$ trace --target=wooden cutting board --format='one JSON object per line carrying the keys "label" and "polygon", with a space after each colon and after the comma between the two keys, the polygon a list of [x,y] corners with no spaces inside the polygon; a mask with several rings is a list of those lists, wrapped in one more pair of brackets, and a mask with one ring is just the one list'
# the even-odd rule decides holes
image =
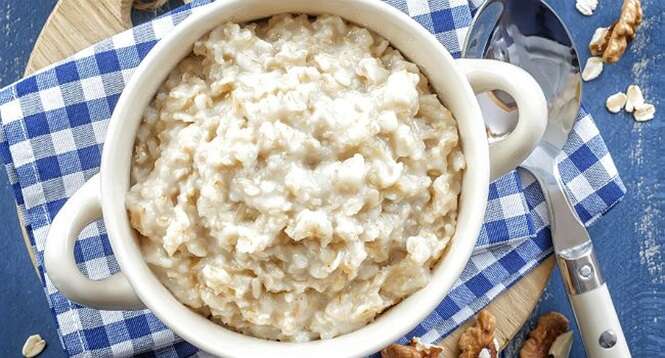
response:
{"label": "wooden cutting board", "polygon": [[[53,10],[36,42],[25,70],[26,75],[67,57],[99,41],[131,27],[131,0],[60,0]],[[550,257],[530,273],[493,301],[487,308],[497,319],[497,339],[503,346],[515,335],[527,319],[538,301],[548,281],[555,261]],[[471,322],[467,323],[440,342],[444,349],[444,357],[457,356],[457,340],[462,331]],[[31,246],[24,232],[27,247],[31,252]]]}

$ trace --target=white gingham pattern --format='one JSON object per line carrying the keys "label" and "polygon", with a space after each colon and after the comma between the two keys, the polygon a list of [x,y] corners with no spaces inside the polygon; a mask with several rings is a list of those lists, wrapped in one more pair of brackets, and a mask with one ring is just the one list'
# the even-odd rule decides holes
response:
{"label": "white gingham pattern", "polygon": [[[134,312],[112,312],[89,309],[70,302],[55,289],[43,267],[44,242],[50,222],[63,204],[83,183],[98,171],[101,151],[107,124],[119,95],[139,62],[158,40],[193,11],[198,11],[210,0],[200,0],[175,10],[165,16],[117,35],[0,91],[0,116],[2,121],[0,148],[19,208],[26,220],[26,228],[34,247],[49,303],[57,322],[63,345],[69,355],[79,357],[128,356],[144,353],[150,356],[186,356],[197,352],[195,348],[179,339],[148,311]],[[491,185],[488,208],[476,251],[455,287],[431,315],[407,336],[422,336],[427,343],[439,339],[475,313],[551,253],[547,215],[539,187],[527,173],[512,172]],[[589,224],[622,198],[625,190],[605,145],[589,115],[582,111],[565,150],[567,155],[559,166],[579,216]],[[471,9],[467,0],[387,0],[390,4],[409,14],[433,33],[457,58],[467,28],[471,20]],[[82,271],[95,279],[107,277],[119,269],[113,255],[102,223],[98,222],[85,229],[75,247],[75,257]],[[472,0],[474,10],[480,1]]]}

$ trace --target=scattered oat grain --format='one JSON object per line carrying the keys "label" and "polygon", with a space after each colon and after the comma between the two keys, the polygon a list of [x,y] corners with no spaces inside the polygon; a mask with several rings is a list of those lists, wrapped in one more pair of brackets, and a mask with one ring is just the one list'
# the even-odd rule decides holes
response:
{"label": "scattered oat grain", "polygon": [[22,353],[23,357],[31,358],[37,356],[43,351],[46,346],[46,341],[42,339],[42,338],[39,334],[35,334],[28,337],[22,348]]}
{"label": "scattered oat grain", "polygon": [[628,112],[633,112],[635,108],[642,106],[645,102],[642,91],[640,87],[636,85],[630,85],[626,92],[627,97],[627,101],[625,105],[625,110]]}
{"label": "scattered oat grain", "polygon": [[608,32],[608,27],[600,27],[595,30],[591,40],[589,44],[589,48],[592,49],[601,46]]}
{"label": "scattered oat grain", "polygon": [[652,120],[655,116],[656,110],[653,104],[645,103],[635,108],[633,114],[634,120],[638,122],[644,122]]}
{"label": "scattered oat grain", "polygon": [[582,77],[584,81],[590,81],[598,77],[602,73],[603,69],[603,60],[599,57],[589,57],[582,73]]}
{"label": "scattered oat grain", "polygon": [[608,97],[606,101],[606,107],[610,113],[619,113],[623,109],[627,102],[627,98],[626,94],[622,92],[618,92]]}
{"label": "scattered oat grain", "polygon": [[598,0],[577,0],[576,3],[576,9],[582,14],[586,16],[591,16],[596,9],[598,4]]}

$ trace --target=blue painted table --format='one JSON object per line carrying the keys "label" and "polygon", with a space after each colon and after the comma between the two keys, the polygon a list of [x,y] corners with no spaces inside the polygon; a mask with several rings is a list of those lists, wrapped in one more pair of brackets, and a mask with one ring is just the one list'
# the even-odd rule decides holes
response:
{"label": "blue painted table", "polygon": [[[661,34],[665,24],[665,3],[660,0],[642,0],[646,18],[636,40],[619,64],[607,66],[602,76],[584,86],[584,105],[593,114],[608,145],[628,189],[625,200],[590,229],[627,338],[635,357],[665,357],[665,266],[665,168],[662,158],[665,152],[665,118],[659,114],[649,123],[637,124],[626,114],[610,115],[604,108],[605,98],[612,93],[625,90],[628,84],[637,83],[642,87],[648,100],[659,107],[659,97],[665,95],[663,54],[665,39]],[[54,321],[24,246],[15,212],[13,197],[3,170],[0,176],[0,210],[5,214],[0,217],[0,250],[4,258],[0,263],[0,281],[3,287],[0,293],[0,357],[16,357],[26,337],[38,332],[50,343],[42,357],[63,357],[64,353],[59,345]],[[1,0],[0,6],[0,87],[20,78],[37,35],[57,0]],[[588,53],[585,48],[595,28],[607,25],[617,16],[622,0],[602,0],[594,17],[585,18],[574,10],[574,0],[548,0],[569,25],[585,60]],[[557,270],[531,320],[513,342],[506,352],[512,356],[539,314],[552,310],[559,311],[572,317]],[[577,335],[571,357],[584,357],[580,339]]]}

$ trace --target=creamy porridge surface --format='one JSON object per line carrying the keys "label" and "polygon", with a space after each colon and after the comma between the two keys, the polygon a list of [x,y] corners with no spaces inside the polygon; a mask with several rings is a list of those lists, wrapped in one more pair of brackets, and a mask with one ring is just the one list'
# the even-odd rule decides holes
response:
{"label": "creamy porridge surface", "polygon": [[259,23],[243,25],[226,22],[196,43],[192,53],[170,74],[147,109],[137,135],[132,165],[132,186],[126,200],[132,225],[140,232],[143,255],[161,281],[187,306],[237,331],[259,337],[289,341],[303,341],[337,336],[357,329],[372,321],[377,315],[428,283],[432,269],[455,231],[458,198],[465,161],[459,146],[456,121],[433,93],[421,71],[377,35],[334,16],[316,17],[281,15]]}

